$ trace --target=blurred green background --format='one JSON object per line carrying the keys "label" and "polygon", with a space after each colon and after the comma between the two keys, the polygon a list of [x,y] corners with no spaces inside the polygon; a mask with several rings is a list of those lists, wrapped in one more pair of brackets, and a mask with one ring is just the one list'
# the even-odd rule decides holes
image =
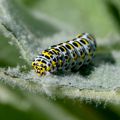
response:
{"label": "blurred green background", "polygon": [[[39,38],[50,37],[62,31],[70,31],[78,33],[83,32],[87,32],[95,34],[96,38],[106,38],[110,35],[111,36],[119,36],[120,30],[120,0],[15,0],[15,3],[11,4],[14,8],[12,12],[16,20],[19,19],[18,14],[15,15],[16,11],[19,11],[21,19],[27,25],[31,32],[33,32],[35,36]],[[17,120],[21,119],[28,120],[70,120],[100,120],[120,120],[120,105],[109,104],[102,100],[99,104],[95,101],[89,100],[71,99],[66,97],[64,98],[54,97],[56,98],[50,98],[44,95],[35,95],[31,93],[23,91],[17,88],[7,85],[0,81],[0,120],[9,120],[7,119]],[[11,46],[9,43],[9,38],[7,38],[0,32],[0,68],[16,67],[18,65],[26,64],[25,60],[20,58],[20,52],[18,48],[14,45]],[[114,48],[119,47],[117,48],[118,52],[120,49],[119,45],[116,45],[111,48],[103,50],[108,51]],[[102,47],[97,50],[102,52],[103,48]],[[16,31],[16,36],[20,36],[19,35]],[[2,81],[2,77],[0,77],[1,81]],[[11,29],[14,31],[14,28]]]}

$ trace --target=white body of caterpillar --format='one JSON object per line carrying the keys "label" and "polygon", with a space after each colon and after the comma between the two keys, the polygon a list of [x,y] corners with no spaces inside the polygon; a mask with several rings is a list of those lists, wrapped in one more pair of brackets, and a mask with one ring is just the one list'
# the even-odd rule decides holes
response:
{"label": "white body of caterpillar", "polygon": [[96,48],[96,41],[94,37],[90,34],[86,33],[81,33],[83,34],[80,34],[75,38],[71,40],[55,45],[51,46],[50,48],[43,51],[33,60],[32,65],[35,70],[38,74],[39,76],[46,75],[48,73],[55,73],[60,71],[64,71],[79,70],[80,68],[83,64],[87,64],[91,62],[94,56],[94,55]]}

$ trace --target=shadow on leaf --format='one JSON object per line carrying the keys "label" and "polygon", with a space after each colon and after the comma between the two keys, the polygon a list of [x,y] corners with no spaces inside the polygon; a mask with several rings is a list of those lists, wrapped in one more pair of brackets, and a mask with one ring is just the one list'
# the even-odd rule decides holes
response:
{"label": "shadow on leaf", "polygon": [[99,46],[97,49],[95,57],[93,62],[87,65],[83,65],[80,69],[79,71],[80,75],[85,76],[86,77],[92,73],[92,70],[93,72],[95,67],[99,67],[100,65],[108,63],[106,64],[115,64],[115,60],[112,54],[111,55],[111,51],[108,47],[104,46]]}

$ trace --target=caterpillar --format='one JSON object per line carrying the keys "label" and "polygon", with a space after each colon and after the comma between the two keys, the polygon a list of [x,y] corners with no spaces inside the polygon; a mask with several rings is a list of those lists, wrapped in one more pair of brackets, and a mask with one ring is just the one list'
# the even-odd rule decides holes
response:
{"label": "caterpillar", "polygon": [[78,71],[82,65],[89,64],[93,59],[96,48],[96,41],[94,37],[90,34],[86,33],[81,33],[83,34],[80,34],[75,38],[71,40],[55,45],[54,45],[43,51],[34,59],[32,63],[32,67],[35,69],[36,73],[38,73],[39,76],[43,76],[48,74],[51,73],[58,73],[60,71],[66,72],[67,71]]}

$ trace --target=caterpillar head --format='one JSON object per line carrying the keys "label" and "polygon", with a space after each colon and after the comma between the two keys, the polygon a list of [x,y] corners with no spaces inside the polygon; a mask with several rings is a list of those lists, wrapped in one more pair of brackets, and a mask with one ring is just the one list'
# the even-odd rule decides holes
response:
{"label": "caterpillar head", "polygon": [[39,76],[43,76],[46,75],[47,71],[47,67],[46,64],[39,60],[35,60],[32,62],[32,66],[35,70],[37,74],[38,73]]}

